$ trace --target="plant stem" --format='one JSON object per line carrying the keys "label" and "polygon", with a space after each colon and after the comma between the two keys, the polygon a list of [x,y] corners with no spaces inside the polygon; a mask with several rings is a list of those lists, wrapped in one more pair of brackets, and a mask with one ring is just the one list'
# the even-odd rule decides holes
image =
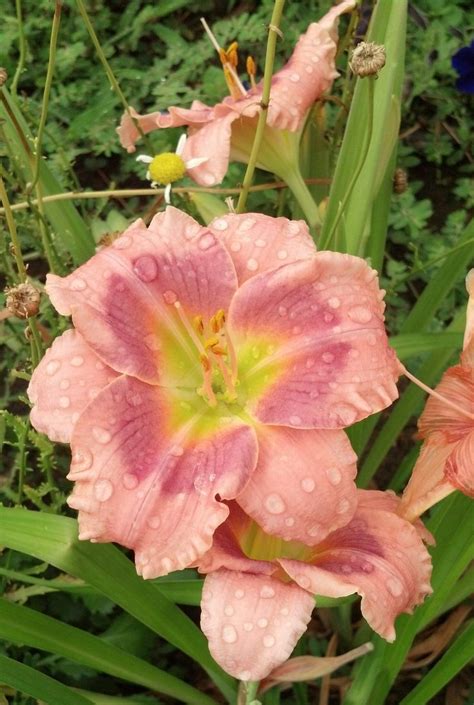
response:
{"label": "plant stem", "polygon": [[[92,191],[73,191],[57,194],[53,194],[42,198],[43,203],[67,200],[82,200],[104,198],[121,198],[141,196],[156,196],[164,193],[164,189],[146,188],[141,189],[132,189]],[[173,189],[173,193],[177,194],[198,193],[211,193],[223,195],[241,194],[241,188],[191,187],[177,187]],[[288,188],[288,184],[283,181],[275,181],[249,187],[249,191],[254,192],[277,189],[283,189]],[[10,206],[12,211],[25,210],[33,205],[37,205],[37,199],[30,199],[32,200],[17,203]],[[326,184],[330,183],[330,179],[308,179],[302,182],[305,184]],[[4,215],[4,209],[0,208],[0,215]]]}
{"label": "plant stem", "polygon": [[365,132],[365,138],[364,145],[361,151],[359,161],[354,171],[353,175],[342,200],[339,205],[338,211],[330,231],[324,240],[320,244],[321,249],[327,249],[331,244],[338,224],[343,214],[352,192],[366,160],[369,150],[372,136],[373,124],[374,102],[374,76],[367,77],[368,85],[368,99],[369,107],[368,111],[367,128]]}
{"label": "plant stem", "polygon": [[26,57],[26,42],[25,38],[21,2],[21,0],[16,0],[16,9],[18,26],[19,42],[19,58],[18,63],[10,88],[12,93],[16,95],[19,80],[24,69]]}
{"label": "plant stem", "polygon": [[79,11],[82,17],[95,48],[98,56],[102,64],[111,86],[121,102],[125,111],[128,115],[144,140],[150,153],[153,152],[149,139],[145,134],[140,126],[139,122],[133,116],[131,112],[130,107],[122,91],[110,65],[104,53],[99,40],[91,22],[83,1],[84,0],[76,0]]}
{"label": "plant stem", "polygon": [[40,165],[42,157],[42,145],[49,104],[50,93],[51,89],[54,71],[56,55],[57,42],[61,18],[62,4],[61,0],[56,0],[50,39],[48,64],[44,90],[40,120],[37,135],[35,141],[35,159],[32,182],[28,186],[27,193],[31,193],[38,181],[39,177]]}
{"label": "plant stem", "polygon": [[250,187],[252,183],[258,155],[263,138],[267,118],[276,47],[277,36],[282,15],[285,0],[275,0],[269,31],[266,53],[262,93],[260,105],[261,109],[259,113],[257,125],[251,152],[236,210],[237,214],[244,211]]}
{"label": "plant stem", "polygon": [[259,684],[259,681],[241,681],[238,694],[237,705],[250,705],[255,702]]}
{"label": "plant stem", "polygon": [[292,171],[285,174],[285,180],[287,184],[302,210],[311,229],[319,229],[321,226],[321,219],[319,213],[318,207],[314,200],[297,166]]}

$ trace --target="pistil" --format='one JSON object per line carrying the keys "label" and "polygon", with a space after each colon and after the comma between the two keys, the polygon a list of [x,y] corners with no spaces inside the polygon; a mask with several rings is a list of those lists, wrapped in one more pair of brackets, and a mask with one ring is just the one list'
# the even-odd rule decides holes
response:
{"label": "pistil", "polygon": [[406,368],[403,368],[403,372],[407,378],[411,380],[415,384],[430,395],[436,398],[446,405],[450,407],[461,415],[468,418],[470,421],[474,421],[474,415],[465,409],[459,406],[439,393],[423,383],[423,382],[410,373]]}

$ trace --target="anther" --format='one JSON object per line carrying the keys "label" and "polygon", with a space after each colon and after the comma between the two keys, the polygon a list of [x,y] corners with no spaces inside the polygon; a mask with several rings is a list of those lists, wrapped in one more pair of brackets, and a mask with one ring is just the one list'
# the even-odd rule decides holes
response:
{"label": "anther", "polygon": [[252,56],[248,56],[246,62],[246,69],[249,76],[250,81],[252,88],[256,88],[256,78],[255,80],[256,72],[256,65],[254,60]]}
{"label": "anther", "polygon": [[196,331],[199,335],[202,335],[204,331],[203,317],[200,315],[198,315],[194,317],[193,322],[193,326]]}

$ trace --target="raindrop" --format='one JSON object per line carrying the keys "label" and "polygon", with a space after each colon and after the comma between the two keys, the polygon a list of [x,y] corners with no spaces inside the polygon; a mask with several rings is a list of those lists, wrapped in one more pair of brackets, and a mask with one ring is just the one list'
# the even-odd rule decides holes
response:
{"label": "raindrop", "polygon": [[213,235],[209,233],[206,233],[200,238],[199,243],[199,248],[202,250],[208,250],[215,243],[215,239]]}
{"label": "raindrop", "polygon": [[244,622],[243,626],[244,630],[248,632],[252,631],[254,626],[253,623],[249,622]]}
{"label": "raindrop", "polygon": [[75,451],[72,456],[72,463],[74,466],[74,471],[76,472],[83,471],[88,469],[92,466],[93,458],[92,454],[89,450],[85,449]]}
{"label": "raindrop", "polygon": [[295,415],[293,415],[289,417],[289,421],[290,425],[298,426],[301,425],[302,421],[302,420],[299,416]]}
{"label": "raindrop", "polygon": [[226,607],[225,605],[224,611],[225,615],[230,616],[232,616],[234,613],[234,609],[231,605],[227,605]]}
{"label": "raindrop", "polygon": [[296,83],[300,80],[300,76],[299,74],[295,72],[290,75],[290,80],[295,83]]}
{"label": "raindrop", "polygon": [[338,514],[343,514],[347,512],[349,510],[350,506],[350,502],[346,499],[342,499],[339,503],[337,507],[336,512]]}
{"label": "raindrop", "polygon": [[171,305],[177,302],[178,298],[176,293],[172,290],[166,290],[163,294],[163,299],[164,299],[166,303]]}
{"label": "raindrop", "polygon": [[329,364],[330,363],[334,361],[334,356],[333,354],[329,352],[326,352],[322,354],[322,359],[324,362]]}
{"label": "raindrop", "polygon": [[268,495],[264,503],[266,509],[272,514],[282,514],[285,510],[286,506],[280,495],[276,493],[271,493],[273,494]]}
{"label": "raindrop", "polygon": [[287,314],[287,308],[284,306],[279,306],[278,311],[278,312],[281,317],[285,317]]}
{"label": "raindrop", "polygon": [[288,256],[288,251],[284,249],[280,249],[277,253],[277,255],[278,259],[283,260],[287,258]]}
{"label": "raindrop", "polygon": [[217,219],[212,225],[216,230],[222,231],[226,230],[228,227],[228,222],[224,219]]}
{"label": "raindrop", "polygon": [[313,538],[317,536],[321,533],[321,528],[319,524],[315,524],[307,530],[307,534]]}
{"label": "raindrop", "polygon": [[152,256],[146,255],[138,258],[135,262],[133,268],[134,271],[141,280],[145,282],[150,282],[156,278],[158,273],[158,269],[156,261]]}
{"label": "raindrop", "polygon": [[389,578],[387,581],[387,587],[390,593],[395,597],[399,597],[403,592],[403,586],[400,582],[400,581],[394,578]]}
{"label": "raindrop", "polygon": [[240,225],[239,224],[238,231],[239,233],[248,231],[249,230],[254,226],[256,222],[255,219],[251,218],[245,218]]}
{"label": "raindrop", "polygon": [[263,639],[263,643],[265,647],[269,648],[275,645],[275,638],[271,635],[265,635]]}
{"label": "raindrop", "polygon": [[355,306],[349,310],[347,315],[352,321],[360,323],[365,323],[369,322],[372,318],[372,313],[368,308],[361,306]]}
{"label": "raindrop", "polygon": [[233,625],[225,625],[222,630],[222,637],[223,641],[230,644],[236,642],[238,638],[236,630]]}
{"label": "raindrop", "polygon": [[101,502],[105,502],[112,496],[113,492],[113,486],[111,482],[107,479],[103,479],[97,481],[94,486],[94,494],[97,500]]}
{"label": "raindrop", "polygon": [[258,269],[259,265],[257,261],[253,258],[249,258],[247,261],[247,269],[250,271],[255,271]]}
{"label": "raindrop", "polygon": [[111,434],[107,430],[103,428],[95,425],[92,429],[92,434],[97,441],[102,444],[107,444],[111,439]]}
{"label": "raindrop", "polygon": [[147,521],[148,526],[153,529],[156,529],[160,527],[161,521],[160,517],[156,516],[151,516]]}
{"label": "raindrop", "polygon": [[84,359],[82,356],[78,355],[79,356],[75,356],[71,359],[70,364],[75,367],[79,367],[83,365],[84,361]]}
{"label": "raindrop", "polygon": [[255,246],[261,248],[266,246],[267,242],[266,240],[262,239],[257,239],[255,242]]}
{"label": "raindrop", "polygon": [[285,520],[285,525],[289,527],[293,526],[295,523],[295,519],[292,517],[287,517]]}
{"label": "raindrop", "polygon": [[61,365],[60,361],[56,360],[52,360],[47,364],[46,369],[47,374],[51,376],[55,374],[59,369]]}
{"label": "raindrop", "polygon": [[67,396],[61,396],[59,399],[59,406],[64,409],[68,408],[70,405],[70,398]]}
{"label": "raindrop", "polygon": [[313,491],[315,487],[315,483],[313,479],[308,477],[309,478],[304,478],[301,482],[301,486],[304,491],[308,493],[314,492]]}
{"label": "raindrop", "polygon": [[261,628],[266,628],[268,625],[268,620],[265,618],[259,618],[257,622],[257,626]]}
{"label": "raindrop", "polygon": [[243,598],[245,593],[244,590],[240,589],[238,589],[234,592],[234,596],[238,599],[242,599]]}
{"label": "raindrop", "polygon": [[60,389],[65,390],[69,388],[70,386],[70,380],[68,379],[62,379],[60,383]]}
{"label": "raindrop", "polygon": [[70,285],[70,289],[74,291],[82,291],[86,289],[87,288],[87,284],[84,279],[79,278],[75,278],[71,283]]}
{"label": "raindrop", "polygon": [[275,590],[270,586],[266,585],[261,588],[260,592],[260,596],[263,598],[273,598],[275,595]]}
{"label": "raindrop", "polygon": [[138,478],[136,474],[134,473],[125,473],[123,476],[122,481],[125,488],[131,490],[135,489],[138,485]]}
{"label": "raindrop", "polygon": [[342,480],[342,475],[339,469],[335,467],[330,468],[326,469],[326,474],[330,483],[334,486],[336,486],[340,484]]}
{"label": "raindrop", "polygon": [[240,251],[242,246],[240,242],[238,241],[233,241],[230,245],[230,247],[231,251],[236,252]]}

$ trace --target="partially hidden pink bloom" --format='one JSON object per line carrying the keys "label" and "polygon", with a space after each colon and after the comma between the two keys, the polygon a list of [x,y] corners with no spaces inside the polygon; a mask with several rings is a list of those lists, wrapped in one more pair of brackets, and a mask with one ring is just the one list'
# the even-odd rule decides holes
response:
{"label": "partially hidden pink bloom", "polygon": [[[288,168],[297,168],[297,149],[301,132],[310,109],[314,103],[331,85],[337,74],[335,67],[338,19],[340,15],[353,9],[355,5],[354,0],[345,0],[331,9],[319,22],[310,24],[305,34],[301,36],[290,59],[284,67],[273,76],[266,128],[258,164],[262,168],[285,177]],[[184,161],[207,156],[207,162],[193,168],[189,175],[198,183],[204,185],[213,185],[221,182],[226,173],[230,159],[247,162],[252,146],[258,115],[261,109],[262,83],[239,97],[226,97],[222,102],[210,107],[197,100],[193,102],[191,108],[170,107],[166,114],[160,111],[141,116],[132,108],[131,112],[145,134],[159,128],[189,126],[188,137],[183,154]],[[118,132],[122,146],[132,153],[140,134],[129,114],[124,114]]]}
{"label": "partially hidden pink bloom", "polygon": [[54,440],[71,443],[72,459],[69,478],[76,483],[68,504],[79,511],[80,538],[95,541],[114,541],[134,549],[137,569],[146,579],[191,565],[209,549],[215,529],[229,514],[224,500],[238,498],[239,504],[267,530],[288,539],[314,544],[349,520],[356,509],[355,456],[342,429],[389,405],[397,396],[398,361],[389,347],[383,324],[383,297],[375,274],[361,258],[330,252],[316,252],[305,223],[255,214],[225,216],[204,227],[182,212],[171,207],[156,216],[148,228],[138,219],[125,233],[66,278],[48,274],[46,290],[59,313],[72,317],[75,328],[56,339],[33,375],[28,391],[33,407],[30,417],[34,426]]}
{"label": "partially hidden pink bloom", "polygon": [[[425,441],[409,482],[403,494],[400,512],[410,520],[419,516],[431,506],[457,489],[474,498],[474,270],[471,270],[466,280],[469,296],[463,350],[459,363],[446,371],[435,391],[443,398],[434,396],[429,398],[418,424],[420,435]],[[453,403],[455,407],[446,404],[443,399]]]}
{"label": "partially hidden pink bloom", "polygon": [[203,592],[201,626],[208,639],[212,655],[226,671],[242,680],[261,680],[289,657],[298,639],[306,629],[315,603],[314,595],[337,598],[357,593],[362,597],[361,606],[362,614],[373,629],[386,640],[393,641],[395,637],[394,621],[401,612],[411,612],[430,592],[431,560],[422,540],[432,538],[420,522],[415,526],[397,515],[398,498],[388,493],[358,490],[358,507],[351,521],[327,536],[324,540],[313,546],[294,541],[285,542],[266,533],[233,502],[227,521],[216,531],[212,548],[201,560],[199,570],[206,574]]}

